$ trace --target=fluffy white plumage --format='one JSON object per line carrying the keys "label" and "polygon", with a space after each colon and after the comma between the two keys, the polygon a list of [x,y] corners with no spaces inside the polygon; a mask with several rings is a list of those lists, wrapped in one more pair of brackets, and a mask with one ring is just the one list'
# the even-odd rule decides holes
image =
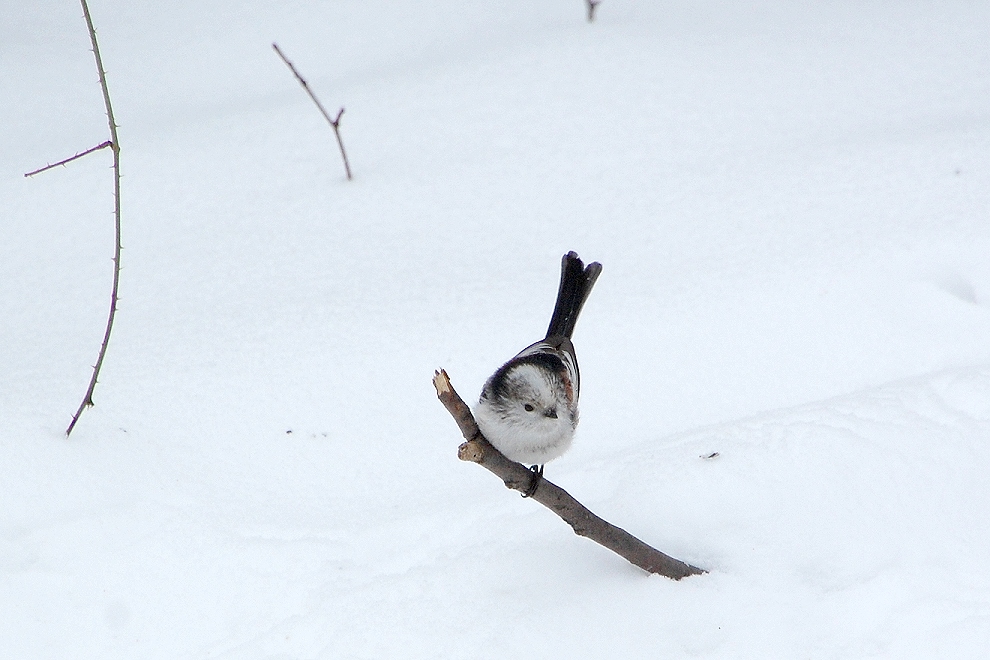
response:
{"label": "fluffy white plumage", "polygon": [[568,398],[565,384],[555,374],[530,363],[520,363],[504,375],[504,387],[513,393],[510,397],[482,398],[475,409],[476,420],[483,434],[498,450],[511,460],[527,464],[541,465],[560,456],[570,448],[578,419],[577,408]]}

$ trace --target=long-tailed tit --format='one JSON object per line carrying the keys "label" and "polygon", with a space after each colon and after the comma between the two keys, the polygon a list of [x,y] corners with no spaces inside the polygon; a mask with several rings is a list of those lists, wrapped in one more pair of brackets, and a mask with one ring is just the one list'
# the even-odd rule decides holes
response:
{"label": "long-tailed tit", "polygon": [[594,262],[586,267],[576,253],[570,252],[563,257],[560,285],[555,307],[545,338],[527,347],[497,370],[486,382],[475,410],[476,421],[484,436],[503,454],[511,460],[531,465],[535,476],[525,495],[532,495],[539,483],[545,463],[560,456],[569,449],[578,420],[579,376],[578,364],[571,338],[580,311],[602,269],[601,264]]}

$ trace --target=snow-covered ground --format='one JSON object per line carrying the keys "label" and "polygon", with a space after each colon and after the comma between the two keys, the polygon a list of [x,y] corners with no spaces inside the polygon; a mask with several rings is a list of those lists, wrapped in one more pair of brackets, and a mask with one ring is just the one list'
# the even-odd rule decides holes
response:
{"label": "snow-covered ground", "polygon": [[[0,658],[246,658],[985,658],[990,642],[990,9],[986,2],[604,1],[590,26],[581,0],[198,2],[91,2],[121,133],[124,247],[120,310],[95,402],[68,440],[62,433],[83,393],[103,330],[112,272],[111,155],[106,151],[28,180],[23,173],[106,140],[102,101],[80,7],[70,0],[4,3],[0,22]],[[608,520],[710,573],[678,582],[647,576],[456,456],[458,431],[432,392],[432,370],[444,366],[465,398],[474,399],[488,373],[544,331],[556,291],[560,254],[572,249],[605,267],[575,335],[582,368],[582,425],[573,451],[547,467],[547,476]],[[330,110],[346,107],[341,127],[356,179],[346,182],[331,132],[270,45],[276,40]]]}

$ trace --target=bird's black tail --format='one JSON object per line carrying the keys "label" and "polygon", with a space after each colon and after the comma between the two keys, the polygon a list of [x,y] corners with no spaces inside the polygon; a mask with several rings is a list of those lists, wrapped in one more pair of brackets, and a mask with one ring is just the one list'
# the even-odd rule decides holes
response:
{"label": "bird's black tail", "polygon": [[583,305],[602,269],[602,265],[596,262],[585,267],[582,261],[575,252],[570,252],[563,256],[560,284],[556,304],[547,333],[547,338],[558,336],[570,338],[574,330],[576,322]]}

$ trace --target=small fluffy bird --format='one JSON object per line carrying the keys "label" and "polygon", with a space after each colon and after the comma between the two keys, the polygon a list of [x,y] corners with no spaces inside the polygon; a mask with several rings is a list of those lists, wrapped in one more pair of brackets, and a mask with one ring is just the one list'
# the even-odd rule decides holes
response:
{"label": "small fluffy bird", "polygon": [[476,421],[484,436],[503,454],[511,460],[531,465],[535,476],[526,494],[532,495],[539,483],[545,463],[562,455],[569,449],[578,420],[578,404],[580,385],[578,364],[571,338],[579,314],[603,267],[597,261],[586,266],[574,251],[563,256],[560,284],[555,307],[545,338],[527,347],[497,370],[486,382],[475,410]]}

